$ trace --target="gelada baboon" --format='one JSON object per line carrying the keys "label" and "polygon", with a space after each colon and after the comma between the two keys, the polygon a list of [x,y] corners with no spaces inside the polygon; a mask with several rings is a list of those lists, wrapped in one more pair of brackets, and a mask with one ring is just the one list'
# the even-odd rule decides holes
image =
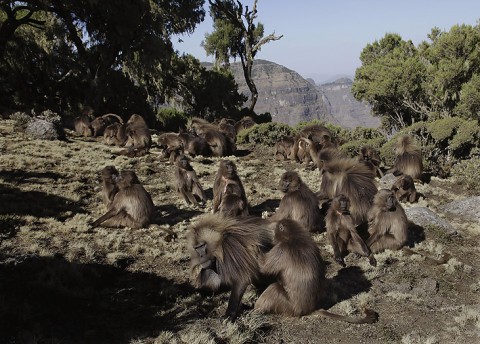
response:
{"label": "gelada baboon", "polygon": [[243,201],[242,196],[242,191],[240,187],[237,183],[227,183],[225,187],[225,191],[220,204],[219,209],[220,213],[226,216],[244,216],[248,215],[248,205]]}
{"label": "gelada baboon", "polygon": [[222,118],[219,123],[218,125],[218,129],[234,144],[236,143],[236,137],[237,133],[234,126],[225,118]]}
{"label": "gelada baboon", "polygon": [[293,171],[287,171],[282,176],[279,183],[279,188],[284,194],[284,195],[275,214],[270,219],[273,221],[278,221],[285,218],[298,221],[303,227],[312,232],[324,230],[324,220],[319,206],[319,202],[314,192],[310,190],[308,186],[301,179],[297,172]]}
{"label": "gelada baboon", "polygon": [[370,168],[356,159],[350,158],[342,158],[340,159],[334,159],[323,165],[323,172],[320,189],[318,196],[319,200],[331,199],[340,194],[345,195],[350,201],[350,211],[354,225],[357,226],[367,221],[367,214],[373,201],[374,196],[377,192],[377,188],[374,181],[374,173]]}
{"label": "gelada baboon", "polygon": [[295,143],[295,138],[291,136],[287,136],[275,143],[274,150],[274,155],[276,160],[286,160],[291,158],[292,156],[293,147]]}
{"label": "gelada baboon", "polygon": [[91,126],[93,130],[93,136],[95,137],[103,135],[105,128],[111,124],[116,123],[123,123],[123,121],[121,117],[115,114],[111,113],[109,113],[96,118],[91,122]]}
{"label": "gelada baboon", "polygon": [[117,123],[113,123],[106,127],[104,131],[103,137],[104,139],[104,143],[108,145],[122,146],[127,142],[126,126],[125,124]]}
{"label": "gelada baboon", "polygon": [[403,175],[398,177],[393,185],[392,184],[391,190],[393,190],[398,201],[407,201],[414,204],[418,200],[417,193],[414,182],[412,177],[408,175]]}
{"label": "gelada baboon", "polygon": [[358,254],[364,256],[369,257],[370,264],[374,266],[376,265],[376,261],[368,247],[358,233],[354,225],[349,211],[350,205],[349,199],[342,194],[335,197],[332,201],[326,216],[326,226],[327,236],[333,249],[335,261],[345,267],[344,257],[348,255],[349,252]]}
{"label": "gelada baboon", "polygon": [[183,197],[187,204],[193,204],[198,206],[198,201],[195,195],[202,203],[206,203],[206,198],[205,193],[198,179],[195,171],[191,165],[187,157],[180,155],[176,160],[176,168],[175,172],[176,182],[176,189]]}
{"label": "gelada baboon", "polygon": [[375,322],[378,318],[378,314],[371,310],[365,310],[366,316],[362,318],[354,318],[331,313],[323,309],[317,310],[326,293],[325,265],[322,259],[317,245],[308,232],[296,221],[289,219],[284,219],[275,224],[273,248],[262,257],[260,257],[260,270],[262,274],[276,276],[278,281],[268,286],[255,303],[254,310],[265,313],[276,313],[291,316],[300,316],[313,313],[334,319],[358,324]]}
{"label": "gelada baboon", "polygon": [[205,139],[188,133],[183,132],[178,134],[178,137],[181,141],[184,148],[185,152],[192,156],[201,155],[205,157],[213,155]]}
{"label": "gelada baboon", "polygon": [[191,276],[192,284],[197,288],[205,288],[216,290],[222,285],[232,288],[225,316],[232,320],[237,317],[242,297],[248,285],[252,284],[259,276],[259,269],[258,262],[263,253],[271,247],[272,235],[264,219],[253,217],[225,217],[219,214],[207,214],[192,225],[187,236],[187,247],[191,257]]}
{"label": "gelada baboon", "polygon": [[423,166],[421,149],[416,145],[412,137],[408,135],[403,135],[398,138],[395,147],[395,153],[396,157],[392,169],[388,171],[397,176],[401,174],[409,175],[415,180],[420,180],[423,170]]}
{"label": "gelada baboon", "polygon": [[292,149],[292,158],[296,161],[302,163],[309,164],[312,160],[310,154],[310,152],[307,146],[307,144],[302,138],[298,138],[295,142]]}
{"label": "gelada baboon", "polygon": [[81,115],[81,116],[75,118],[74,121],[74,129],[76,133],[81,135],[85,137],[88,137],[93,135],[93,130],[91,126],[91,121],[89,116],[85,115]]}
{"label": "gelada baboon", "polygon": [[380,167],[381,161],[379,154],[372,146],[366,145],[361,148],[358,156],[359,160],[365,162],[365,163],[370,165],[371,167],[380,178],[384,176],[384,175]]}
{"label": "gelada baboon", "polygon": [[150,195],[141,184],[134,171],[123,170],[116,179],[118,190],[108,208],[108,211],[102,216],[92,223],[93,228],[100,226],[107,227],[121,227],[140,228],[148,226],[153,219],[155,211],[154,205]]}
{"label": "gelada baboon", "polygon": [[132,156],[140,156],[144,155],[148,153],[151,147],[152,142],[150,130],[142,116],[137,114],[133,114],[129,119],[126,124],[126,128],[127,140],[124,147],[128,147],[127,151],[122,153],[123,155]]}
{"label": "gelada baboon", "polygon": [[235,150],[234,143],[230,140],[219,130],[217,126],[205,120],[200,118],[195,117],[190,120],[189,126],[189,130],[196,135],[205,139],[213,155],[213,156],[220,157],[231,155]]}
{"label": "gelada baboon", "polygon": [[240,190],[240,197],[244,204],[248,206],[248,203],[243,185],[237,173],[237,169],[235,163],[230,160],[222,160],[220,163],[219,168],[216,174],[213,187],[213,213],[218,212],[220,205],[227,190],[227,184],[236,184]]}
{"label": "gelada baboon", "polygon": [[328,137],[328,142],[333,142],[333,135],[331,131],[325,127],[321,125],[315,124],[311,124],[313,125],[308,125],[303,128],[299,133],[299,137],[307,138],[315,142],[321,143],[326,138],[324,137]]}
{"label": "gelada baboon", "polygon": [[117,178],[119,177],[119,173],[117,169],[113,166],[107,166],[102,169],[101,173],[102,187],[102,197],[107,208],[108,209],[114,198],[119,189],[117,185]]}
{"label": "gelada baboon", "polygon": [[319,142],[315,142],[309,139],[305,138],[299,138],[299,141],[303,143],[304,149],[308,151],[308,154],[311,160],[313,161],[320,171],[323,171],[323,164],[334,159],[347,158],[346,154],[337,149],[334,144],[330,140],[330,138],[327,134],[323,137],[319,138]]}
{"label": "gelada baboon", "polygon": [[257,123],[249,116],[245,116],[234,124],[237,133],[244,129],[247,129],[255,125]]}
{"label": "gelada baboon", "polygon": [[373,253],[381,252],[386,249],[397,250],[401,248],[407,243],[408,233],[408,222],[407,217],[403,208],[397,200],[393,191],[386,189],[382,189],[375,195],[372,207],[368,213],[369,226],[368,231],[370,235],[366,242]]}

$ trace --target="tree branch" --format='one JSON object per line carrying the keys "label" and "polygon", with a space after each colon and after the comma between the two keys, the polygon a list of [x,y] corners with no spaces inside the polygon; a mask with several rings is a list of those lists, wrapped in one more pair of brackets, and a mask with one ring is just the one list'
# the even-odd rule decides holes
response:
{"label": "tree branch", "polygon": [[275,36],[275,33],[273,33],[269,35],[265,37],[264,37],[254,46],[252,50],[256,52],[256,51],[260,49],[261,46],[271,41],[275,41],[280,39],[284,36],[283,35],[277,36]]}

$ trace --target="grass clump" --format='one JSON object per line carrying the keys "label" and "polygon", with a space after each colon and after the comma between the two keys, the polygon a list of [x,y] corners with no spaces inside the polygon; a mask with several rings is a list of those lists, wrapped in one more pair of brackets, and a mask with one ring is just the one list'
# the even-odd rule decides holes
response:
{"label": "grass clump", "polygon": [[478,172],[480,169],[480,157],[473,157],[473,158],[466,160],[461,161],[457,164],[452,167],[452,174],[455,179],[460,183],[465,185],[468,189],[473,191],[473,193],[480,193],[480,181],[478,177]]}

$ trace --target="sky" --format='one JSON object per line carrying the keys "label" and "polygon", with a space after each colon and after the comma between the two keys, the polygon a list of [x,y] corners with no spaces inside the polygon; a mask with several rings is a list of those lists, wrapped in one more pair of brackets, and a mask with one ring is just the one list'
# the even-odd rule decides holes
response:
{"label": "sky", "polygon": [[[366,45],[382,38],[387,33],[397,33],[405,40],[410,40],[416,45],[428,39],[428,35],[434,27],[447,31],[456,24],[465,24],[475,26],[480,18],[480,0],[326,0],[258,0],[257,6],[258,16],[255,22],[261,22],[264,26],[264,36],[275,32],[276,36],[283,35],[280,40],[266,43],[256,55],[256,59],[268,60],[284,66],[297,72],[304,77],[312,78],[318,83],[330,81],[340,76],[354,77],[355,71],[361,64],[359,57],[361,52]],[[205,21],[198,25],[193,34],[180,36],[182,42],[173,41],[176,51],[192,54],[202,62],[213,62],[213,56],[207,56],[201,45],[206,33],[214,31],[208,10],[208,1],[206,1],[206,12]],[[253,0],[240,0],[243,5],[252,8]]]}

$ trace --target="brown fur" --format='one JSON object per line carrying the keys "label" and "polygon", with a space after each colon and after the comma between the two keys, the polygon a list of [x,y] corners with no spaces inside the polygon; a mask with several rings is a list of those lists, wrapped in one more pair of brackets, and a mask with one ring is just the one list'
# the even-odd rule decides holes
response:
{"label": "brown fur", "polygon": [[219,122],[218,126],[219,130],[234,144],[236,143],[236,137],[237,133],[235,128],[233,124],[228,123],[227,119],[223,118]]}
{"label": "brown fur", "polygon": [[221,160],[220,163],[219,168],[216,174],[213,187],[213,211],[214,213],[219,211],[219,208],[225,194],[227,188],[225,187],[229,184],[236,184],[240,190],[240,197],[248,209],[248,203],[243,185],[237,173],[237,169],[235,163],[229,160]]}
{"label": "brown fur", "polygon": [[299,141],[303,142],[305,148],[308,152],[311,159],[316,165],[320,171],[323,171],[323,167],[324,163],[331,161],[334,159],[346,158],[346,156],[343,152],[339,151],[331,141],[329,136],[325,135],[325,137],[319,139],[319,142],[315,142],[309,139],[304,138],[300,138]]}
{"label": "brown fur", "polygon": [[423,171],[422,153],[419,147],[417,147],[412,137],[407,135],[403,135],[398,138],[395,148],[395,153],[396,157],[393,168],[389,171],[395,175],[401,175],[399,174],[410,175],[414,179],[420,179]]}
{"label": "brown fur", "polygon": [[255,125],[256,124],[252,118],[253,117],[248,116],[244,116],[241,120],[237,121],[234,126],[237,133],[241,131],[242,130],[247,129]]}
{"label": "brown fur", "polygon": [[418,196],[412,176],[407,175],[403,175],[398,177],[395,182],[392,186],[391,190],[393,190],[397,199],[401,202],[406,201],[413,203],[417,202]]}
{"label": "brown fur", "polygon": [[167,132],[169,133],[163,133],[158,136],[158,138],[157,143],[160,148],[171,149],[176,149],[179,147],[184,147],[184,142],[180,135],[172,132]]}
{"label": "brown fur", "polygon": [[193,204],[198,206],[198,202],[196,196],[204,203],[206,202],[206,198],[205,193],[198,179],[195,171],[189,162],[188,158],[184,156],[179,156],[176,160],[176,168],[175,172],[176,182],[176,189],[183,197],[188,204]]}
{"label": "brown fur", "polygon": [[153,219],[155,212],[154,205],[150,195],[144,188],[133,171],[121,171],[120,175],[117,179],[117,185],[119,189],[115,195],[106,213],[98,219],[92,223],[92,227],[102,226],[105,227],[121,227],[140,228],[148,226]]}
{"label": "brown fur", "polygon": [[307,164],[311,161],[312,161],[309,150],[307,146],[307,143],[300,137],[301,138],[297,138],[293,147],[292,157],[298,162]]}
{"label": "brown fur", "polygon": [[325,140],[326,140],[331,143],[333,142],[333,135],[331,131],[325,127],[317,124],[314,124],[306,126],[299,132],[299,137],[307,138],[313,141],[314,142],[320,143],[324,142],[325,144]]}
{"label": "brown fur", "polygon": [[212,152],[213,156],[220,157],[231,155],[235,151],[235,147],[234,143],[230,140],[219,130],[217,126],[205,120],[200,118],[195,117],[190,120],[189,130],[206,141]]}
{"label": "brown fur", "polygon": [[386,249],[397,250],[404,246],[407,240],[408,221],[404,209],[397,200],[393,191],[386,189],[380,189],[376,195],[372,207],[368,213],[369,226],[368,231],[370,235],[366,243],[370,248],[373,253],[381,252]]}
{"label": "brown fur", "polygon": [[119,189],[117,185],[116,179],[118,178],[119,174],[118,170],[113,166],[107,166],[102,169],[101,173],[102,187],[102,197],[107,208],[108,209],[114,198]]}
{"label": "brown fur", "polygon": [[293,147],[295,143],[295,140],[293,136],[288,136],[283,138],[275,144],[274,149],[274,155],[276,160],[286,160],[291,158],[292,156]]}
{"label": "brown fur", "polygon": [[208,288],[216,291],[222,284],[232,289],[225,316],[233,321],[238,314],[242,297],[247,287],[259,278],[259,269],[258,262],[265,251],[271,247],[272,235],[263,219],[252,217],[225,217],[218,214],[208,214],[199,219],[191,227],[187,236],[187,248],[191,257],[190,267],[192,284],[197,288]]}
{"label": "brown fur", "polygon": [[282,192],[285,193],[276,212],[271,218],[272,221],[278,221],[285,218],[296,220],[309,231],[313,232],[324,230],[323,217],[319,207],[318,200],[314,192],[310,190],[308,186],[302,181],[297,172],[289,171],[283,174],[280,180],[279,187]]}
{"label": "brown fur", "polygon": [[220,204],[219,208],[219,212],[226,216],[244,216],[248,215],[248,205],[243,201],[242,196],[242,190],[237,183],[227,183],[225,187],[225,191]]}
{"label": "brown fur", "polygon": [[[275,225],[274,247],[261,258],[260,271],[266,275],[276,276],[278,281],[270,285],[260,296],[253,307],[257,311],[265,313],[276,313],[291,316],[300,316],[310,314],[318,309],[321,300],[325,297],[326,289],[325,266],[316,243],[300,224],[290,219],[284,219]],[[372,323],[377,320],[378,316],[375,312],[368,310],[366,318],[353,318],[334,314],[324,310],[318,310],[316,314],[343,321],[354,323]]]}
{"label": "brown fur", "polygon": [[76,133],[81,135],[85,137],[88,137],[93,136],[93,129],[92,129],[90,117],[86,115],[82,115],[80,116],[75,118],[74,121],[74,129]]}
{"label": "brown fur", "polygon": [[192,156],[202,155],[206,157],[212,155],[210,148],[205,139],[188,133],[181,133],[177,135],[181,141],[186,153]]}
{"label": "brown fur", "polygon": [[152,143],[151,134],[149,129],[143,117],[137,114],[133,114],[127,122],[125,132],[126,130],[127,140],[125,145],[128,149],[122,152],[121,151],[121,155],[126,155],[131,157],[142,156],[148,153],[151,147]]}
{"label": "brown fur", "polygon": [[335,260],[341,265],[345,267],[344,257],[348,255],[349,252],[356,253],[363,256],[369,257],[371,265],[376,265],[375,259],[371,256],[371,251],[357,232],[349,211],[350,206],[350,202],[347,197],[341,194],[334,198],[328,211],[326,217],[326,224],[327,236],[333,249]]}
{"label": "brown fur", "polygon": [[108,145],[122,146],[126,143],[127,139],[126,130],[126,126],[125,124],[117,123],[113,123],[106,127],[104,131],[103,137],[104,139],[104,143]]}
{"label": "brown fur", "polygon": [[358,157],[360,161],[362,161],[372,168],[375,172],[380,178],[384,176],[384,175],[380,167],[381,161],[379,154],[372,146],[366,145],[361,148]]}
{"label": "brown fur", "polygon": [[327,199],[332,199],[336,196],[342,194],[346,196],[350,201],[350,211],[355,227],[367,221],[367,214],[377,190],[374,180],[374,173],[370,168],[356,159],[347,158],[336,159],[324,164],[324,171],[321,183],[319,197],[320,200]]}
{"label": "brown fur", "polygon": [[120,116],[117,115],[112,113],[109,113],[96,118],[91,122],[91,126],[93,130],[93,135],[94,137],[101,136],[103,135],[105,128],[111,124],[116,123],[123,123],[123,121]]}

